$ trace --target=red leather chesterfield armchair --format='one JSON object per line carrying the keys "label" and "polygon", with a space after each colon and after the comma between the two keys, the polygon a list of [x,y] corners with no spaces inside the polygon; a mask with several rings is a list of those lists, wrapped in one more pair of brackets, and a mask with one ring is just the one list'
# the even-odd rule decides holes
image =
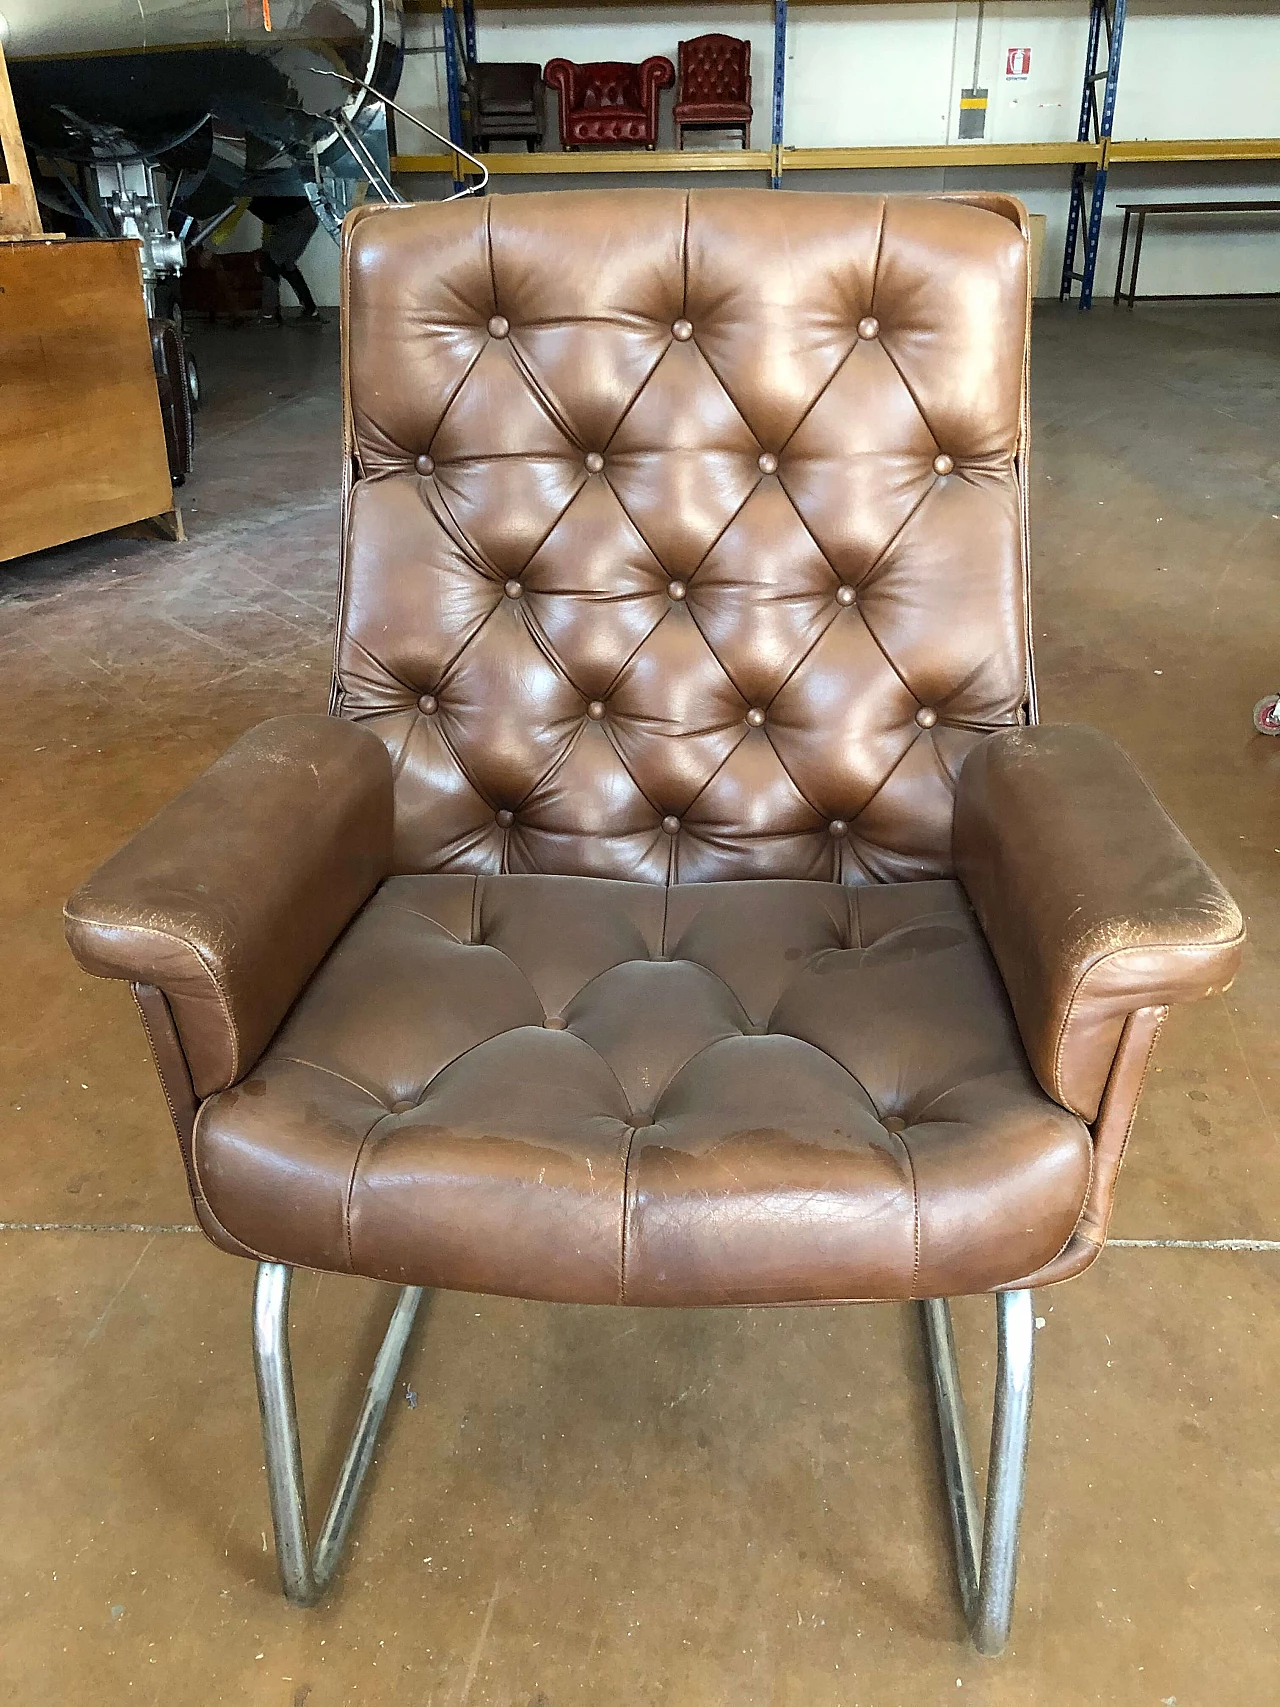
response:
{"label": "red leather chesterfield armchair", "polygon": [[751,42],[721,34],[710,34],[679,43],[677,95],[673,113],[678,148],[683,149],[685,130],[739,130],[744,150],[750,148],[751,104]]}
{"label": "red leather chesterfield armchair", "polygon": [[[1026,588],[1028,231],[1013,199],[652,191],[511,196],[356,212],[344,239],[344,555],[331,715],[278,717],[250,733],[88,880],[67,906],[69,942],[85,969],[132,983],[167,1093],[199,1221],[217,1246],[258,1263],[254,1340],[280,1570],[291,1598],[313,1600],[332,1572],[422,1286],[592,1303],[679,1306],[918,1300],[928,1340],[964,1597],[977,1646],[998,1652],[1011,1614],[1032,1373],[1032,1289],[1079,1274],[1100,1252],[1137,1099],[1166,1007],[1225,987],[1244,934],[1237,909],[1110,739],[1083,727],[1037,727]],[[404,1288],[332,1506],[313,1550],[308,1536],[287,1336],[288,1279],[297,1265],[388,1280]],[[946,1299],[976,1292],[996,1300],[999,1360],[985,1523],[973,1490]]]}
{"label": "red leather chesterfield armchair", "polygon": [[638,65],[616,62],[578,64],[562,59],[550,60],[543,70],[545,82],[559,93],[559,131],[562,148],[574,150],[584,145],[610,147],[638,144],[652,150],[657,144],[659,92],[673,84],[676,72],[668,58],[654,55]]}

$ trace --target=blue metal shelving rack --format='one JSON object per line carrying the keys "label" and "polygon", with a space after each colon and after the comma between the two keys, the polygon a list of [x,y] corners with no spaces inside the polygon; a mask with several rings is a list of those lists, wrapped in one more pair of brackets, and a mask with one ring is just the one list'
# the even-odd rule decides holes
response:
{"label": "blue metal shelving rack", "polygon": [[[1068,224],[1059,299],[1067,300],[1078,282],[1080,309],[1092,307],[1127,5],[1127,0],[1090,0],[1090,15],[1077,141],[1098,146],[1098,161],[1073,164]],[[463,103],[467,72],[477,57],[475,0],[441,0],[444,60],[447,84],[449,135],[456,144],[465,145]],[[784,121],[789,15],[789,0],[774,0],[774,49],[771,119],[770,178],[772,189],[782,188]],[[455,189],[462,189],[461,163],[455,156]],[[1082,270],[1076,268],[1083,239]],[[1106,62],[1099,64],[1105,40]]]}
{"label": "blue metal shelving rack", "polygon": [[[450,139],[456,144],[465,145],[462,109],[462,98],[468,68],[477,60],[477,38],[474,0],[441,0],[444,61],[445,65]],[[788,20],[788,0],[774,0],[774,53],[771,142],[771,187],[781,188],[781,164]],[[463,187],[461,179],[455,179],[455,190]]]}
{"label": "blue metal shelving rack", "polygon": [[[1074,167],[1059,300],[1069,299],[1074,283],[1080,283],[1080,309],[1091,308],[1105,199],[1127,0],[1092,0],[1078,133],[1078,141],[1098,143],[1102,154],[1094,168],[1079,162]],[[1082,270],[1075,271],[1082,229],[1084,241]],[[1100,69],[1098,62],[1104,34],[1107,48],[1106,64]],[[1089,194],[1088,216],[1085,220],[1085,200]],[[1101,103],[1097,98],[1100,84],[1103,90]]]}

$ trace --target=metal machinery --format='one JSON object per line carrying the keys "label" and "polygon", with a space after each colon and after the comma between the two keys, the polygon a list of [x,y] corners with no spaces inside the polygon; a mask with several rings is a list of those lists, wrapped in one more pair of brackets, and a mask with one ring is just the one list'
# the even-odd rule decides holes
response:
{"label": "metal machinery", "polygon": [[[403,58],[402,0],[0,0],[0,33],[39,199],[58,223],[79,234],[138,239],[148,311],[172,372],[177,315],[177,285],[189,249],[205,241],[249,193],[306,196],[335,238],[343,215],[368,186],[386,199],[396,199],[390,188],[386,104],[398,85]],[[180,371],[187,376],[185,453],[173,471],[179,481],[190,468],[190,412],[198,397],[194,369],[183,349]]]}

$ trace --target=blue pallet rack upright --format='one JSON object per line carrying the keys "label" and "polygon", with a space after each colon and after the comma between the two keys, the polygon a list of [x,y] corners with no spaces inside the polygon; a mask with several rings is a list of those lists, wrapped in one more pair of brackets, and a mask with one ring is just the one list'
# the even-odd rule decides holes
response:
{"label": "blue pallet rack upright", "polygon": [[771,154],[771,187],[776,190],[781,188],[785,78],[788,25],[788,0],[774,0],[774,49]]}
{"label": "blue pallet rack upright", "polygon": [[[451,0],[442,0],[443,48],[446,77],[449,134],[451,141],[460,146],[466,146],[462,115],[462,91],[466,76],[476,58],[476,33],[474,0],[463,0],[461,8],[463,29],[459,29],[459,7]],[[454,191],[458,192],[465,188],[459,157],[454,155]]]}
{"label": "blue pallet rack upright", "polygon": [[[1127,0],[1092,0],[1078,133],[1079,142],[1096,142],[1102,150],[1096,167],[1077,162],[1074,167],[1059,300],[1069,299],[1074,283],[1080,282],[1080,309],[1091,309],[1105,198]],[[1079,272],[1075,269],[1082,228],[1084,239],[1083,266]],[[1103,34],[1107,43],[1106,65],[1100,70],[1098,63]],[[1092,188],[1087,221],[1084,212],[1087,188]],[[1102,101],[1097,100],[1099,83],[1103,88]],[[1092,185],[1086,182],[1092,170]]]}

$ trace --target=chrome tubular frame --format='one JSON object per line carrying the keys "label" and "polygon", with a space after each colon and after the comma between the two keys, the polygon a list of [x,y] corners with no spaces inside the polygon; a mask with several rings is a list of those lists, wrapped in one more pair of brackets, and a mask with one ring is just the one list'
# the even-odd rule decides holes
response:
{"label": "chrome tubular frame", "polygon": [[286,1265],[261,1261],[258,1266],[253,1300],[253,1345],[270,1499],[281,1583],[287,1599],[300,1606],[313,1605],[330,1582],[340,1558],[404,1352],[423,1294],[422,1287],[403,1287],[370,1377],[359,1416],[313,1553],[309,1542],[305,1489],[289,1348],[288,1305],[293,1269]]}
{"label": "chrome tubular frame", "polygon": [[[1006,1645],[1012,1617],[1032,1392],[1034,1321],[1031,1291],[1021,1290],[996,1295],[999,1347],[984,1522],[980,1517],[948,1300],[924,1300],[922,1306],[964,1610],[975,1647],[986,1656],[1000,1655]],[[314,1550],[309,1539],[305,1489],[288,1335],[288,1304],[293,1271],[289,1265],[262,1262],[258,1265],[253,1304],[253,1346],[270,1500],[281,1583],[286,1597],[297,1606],[312,1606],[324,1593],[340,1560],[408,1340],[422,1300],[422,1287],[403,1287],[384,1337]]]}
{"label": "chrome tubular frame", "polygon": [[984,1656],[999,1656],[1008,1640],[1015,1592],[1019,1526],[1022,1507],[1032,1393],[1034,1324],[1032,1293],[1027,1289],[996,1294],[998,1338],[996,1382],[985,1506],[985,1522],[981,1523],[948,1300],[924,1300],[922,1305],[941,1441],[944,1473],[954,1535],[958,1574],[966,1618],[975,1647]]}

